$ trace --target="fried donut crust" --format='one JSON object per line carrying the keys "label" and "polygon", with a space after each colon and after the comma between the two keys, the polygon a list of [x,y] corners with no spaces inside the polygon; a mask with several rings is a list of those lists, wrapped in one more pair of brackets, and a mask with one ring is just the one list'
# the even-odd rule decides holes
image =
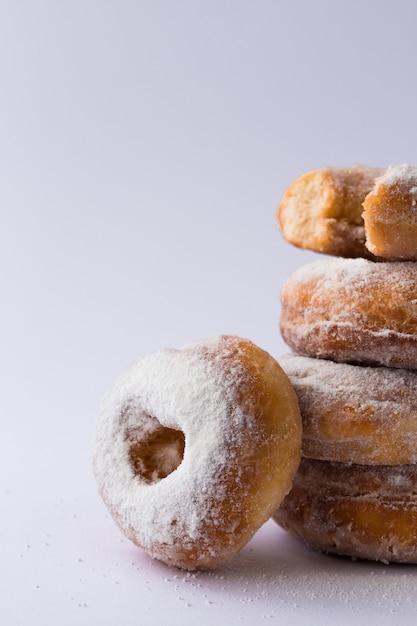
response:
{"label": "fried donut crust", "polygon": [[404,164],[400,166],[391,166],[375,182],[374,186],[365,199],[363,205],[364,210],[363,215],[366,239],[366,247],[373,254],[387,260],[417,260],[417,167]]}
{"label": "fried donut crust", "polygon": [[319,551],[375,561],[390,562],[417,563],[417,465],[385,466],[373,466],[337,463],[303,458],[293,482],[293,487],[273,516],[276,522],[290,534]]}
{"label": "fried donut crust", "polygon": [[417,263],[411,261],[383,263],[362,259],[327,258],[300,267],[284,284],[281,291],[281,309],[280,326],[283,339],[294,352],[306,356],[329,359],[340,362],[417,369]]}
{"label": "fried donut crust", "polygon": [[375,179],[383,173],[383,169],[357,165],[350,167],[324,167],[305,173],[293,182],[285,192],[278,207],[277,218],[280,229],[285,239],[297,247],[336,256],[373,258],[373,254],[365,247],[365,230],[362,215],[363,210],[362,203],[374,185]]}
{"label": "fried donut crust", "polygon": [[278,361],[288,376],[297,394],[303,424],[302,455],[309,458],[359,464],[394,465],[417,463],[417,371],[394,368],[360,366],[294,355],[285,355]]}
{"label": "fried donut crust", "polygon": [[167,564],[188,570],[212,568],[231,558],[247,543],[262,524],[268,520],[289,489],[300,459],[301,437],[301,420],[296,395],[286,375],[273,357],[248,340],[232,336],[222,336],[177,350],[162,350],[144,357],[133,364],[114,384],[104,401],[96,423],[94,451],[94,470],[100,493],[109,511],[124,534],[153,557]]}

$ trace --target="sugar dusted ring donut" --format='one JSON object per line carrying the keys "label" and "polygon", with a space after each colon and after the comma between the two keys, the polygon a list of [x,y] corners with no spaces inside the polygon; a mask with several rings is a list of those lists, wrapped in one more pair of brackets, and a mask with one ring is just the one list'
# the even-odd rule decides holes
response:
{"label": "sugar dusted ring donut", "polygon": [[328,360],[292,355],[285,355],[279,359],[279,363],[288,376],[297,394],[303,424],[302,455],[309,458],[359,464],[394,465],[417,463],[417,371],[398,368],[370,367],[333,362]]}
{"label": "sugar dusted ring donut", "polygon": [[396,466],[348,464],[302,458],[292,489],[274,515],[275,521],[289,533],[317,550],[351,557],[386,562],[417,563],[417,465],[402,465]]}
{"label": "sugar dusted ring donut", "polygon": [[105,399],[97,419],[94,449],[94,470],[100,493],[107,507],[124,534],[154,557],[168,564],[189,570],[211,568],[235,555],[272,514],[289,489],[300,458],[301,422],[296,395],[287,377],[274,359],[250,341],[231,336],[224,336],[176,350],[164,350],[148,355],[135,363],[117,380]]}
{"label": "sugar dusted ring donut", "polygon": [[365,229],[362,215],[363,211],[362,203],[373,187],[376,178],[383,173],[383,169],[356,165],[349,167],[324,167],[307,172],[298,178],[287,188],[278,207],[277,218],[282,235],[290,243],[300,248],[312,250],[321,253],[345,257],[359,257],[372,258],[372,254],[365,246]]}
{"label": "sugar dusted ring donut", "polygon": [[385,262],[375,262],[364,259],[346,259],[329,257],[300,267],[290,277],[283,286],[281,292],[281,330],[284,340],[294,352],[306,356],[325,358],[341,362],[352,362],[393,367],[417,369],[417,263],[411,261]]}

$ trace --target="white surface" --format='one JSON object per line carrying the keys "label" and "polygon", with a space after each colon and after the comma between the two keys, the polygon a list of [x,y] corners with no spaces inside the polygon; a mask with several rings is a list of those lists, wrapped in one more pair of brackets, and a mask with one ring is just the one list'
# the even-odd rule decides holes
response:
{"label": "white surface", "polygon": [[0,623],[12,626],[29,623],[56,624],[176,624],[207,623],[252,624],[280,618],[284,624],[368,624],[412,624],[417,610],[416,568],[352,562],[316,554],[293,541],[270,521],[235,561],[210,574],[186,575],[153,562],[119,536],[96,493],[90,462],[92,429],[99,402],[116,375],[138,356],[167,345],[174,347],[223,332],[245,335],[276,356],[286,352],[278,331],[280,285],[292,271],[315,255],[293,249],[282,240],[275,222],[276,205],[286,186],[303,171],[324,165],[416,163],[415,76],[417,7],[413,1],[373,2],[186,1],[0,0],[0,67],[1,295],[0,580]]}

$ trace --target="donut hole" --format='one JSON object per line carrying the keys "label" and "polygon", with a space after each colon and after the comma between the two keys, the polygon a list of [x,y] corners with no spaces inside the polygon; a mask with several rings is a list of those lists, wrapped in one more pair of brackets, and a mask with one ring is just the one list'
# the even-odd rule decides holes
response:
{"label": "donut hole", "polygon": [[185,444],[184,432],[163,426],[159,426],[144,438],[138,441],[133,441],[130,446],[129,452],[130,460],[134,473],[147,483],[150,484],[155,483],[165,478],[175,470],[183,460]]}

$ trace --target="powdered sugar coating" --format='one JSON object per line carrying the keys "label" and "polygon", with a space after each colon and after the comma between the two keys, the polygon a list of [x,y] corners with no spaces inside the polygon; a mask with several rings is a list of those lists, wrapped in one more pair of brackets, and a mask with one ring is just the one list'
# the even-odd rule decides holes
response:
{"label": "powdered sugar coating", "polygon": [[333,288],[335,281],[342,286],[343,289],[353,291],[358,283],[365,285],[375,275],[374,270],[379,266],[369,260],[363,259],[347,259],[336,257],[331,259],[320,259],[311,263],[300,266],[293,275],[294,280],[298,280],[302,282],[312,280],[320,280],[320,286],[327,290]]}
{"label": "powdered sugar coating", "polygon": [[378,177],[375,183],[374,189],[371,193],[377,193],[381,185],[389,187],[398,186],[414,193],[417,191],[417,167],[405,163],[401,165],[390,166],[386,169],[382,176]]}
{"label": "powdered sugar coating", "polygon": [[306,457],[350,463],[392,465],[417,463],[417,371],[396,368],[360,366],[294,355],[285,355],[278,360],[289,377],[297,395],[303,422],[302,454]]}
{"label": "powdered sugar coating", "polygon": [[330,359],[342,362],[354,362],[417,369],[417,262],[402,262],[380,263],[362,259],[329,258],[301,266],[284,284],[281,293],[281,331],[284,339],[294,352],[307,356]]}
{"label": "powdered sugar coating", "polygon": [[[177,350],[163,350],[149,355],[132,364],[116,382],[105,399],[97,420],[94,453],[94,467],[99,489],[108,508],[125,534],[153,556],[171,564],[188,569],[211,567],[230,557],[244,545],[263,522],[269,518],[275,508],[273,504],[283,498],[288,489],[299,460],[301,425],[295,394],[287,378],[272,357],[249,342],[233,337],[220,337]],[[143,439],[158,427],[183,431],[185,438],[184,454],[178,466],[164,478],[150,484],[135,472],[130,456],[132,442]],[[274,415],[276,384],[286,413]]]}

